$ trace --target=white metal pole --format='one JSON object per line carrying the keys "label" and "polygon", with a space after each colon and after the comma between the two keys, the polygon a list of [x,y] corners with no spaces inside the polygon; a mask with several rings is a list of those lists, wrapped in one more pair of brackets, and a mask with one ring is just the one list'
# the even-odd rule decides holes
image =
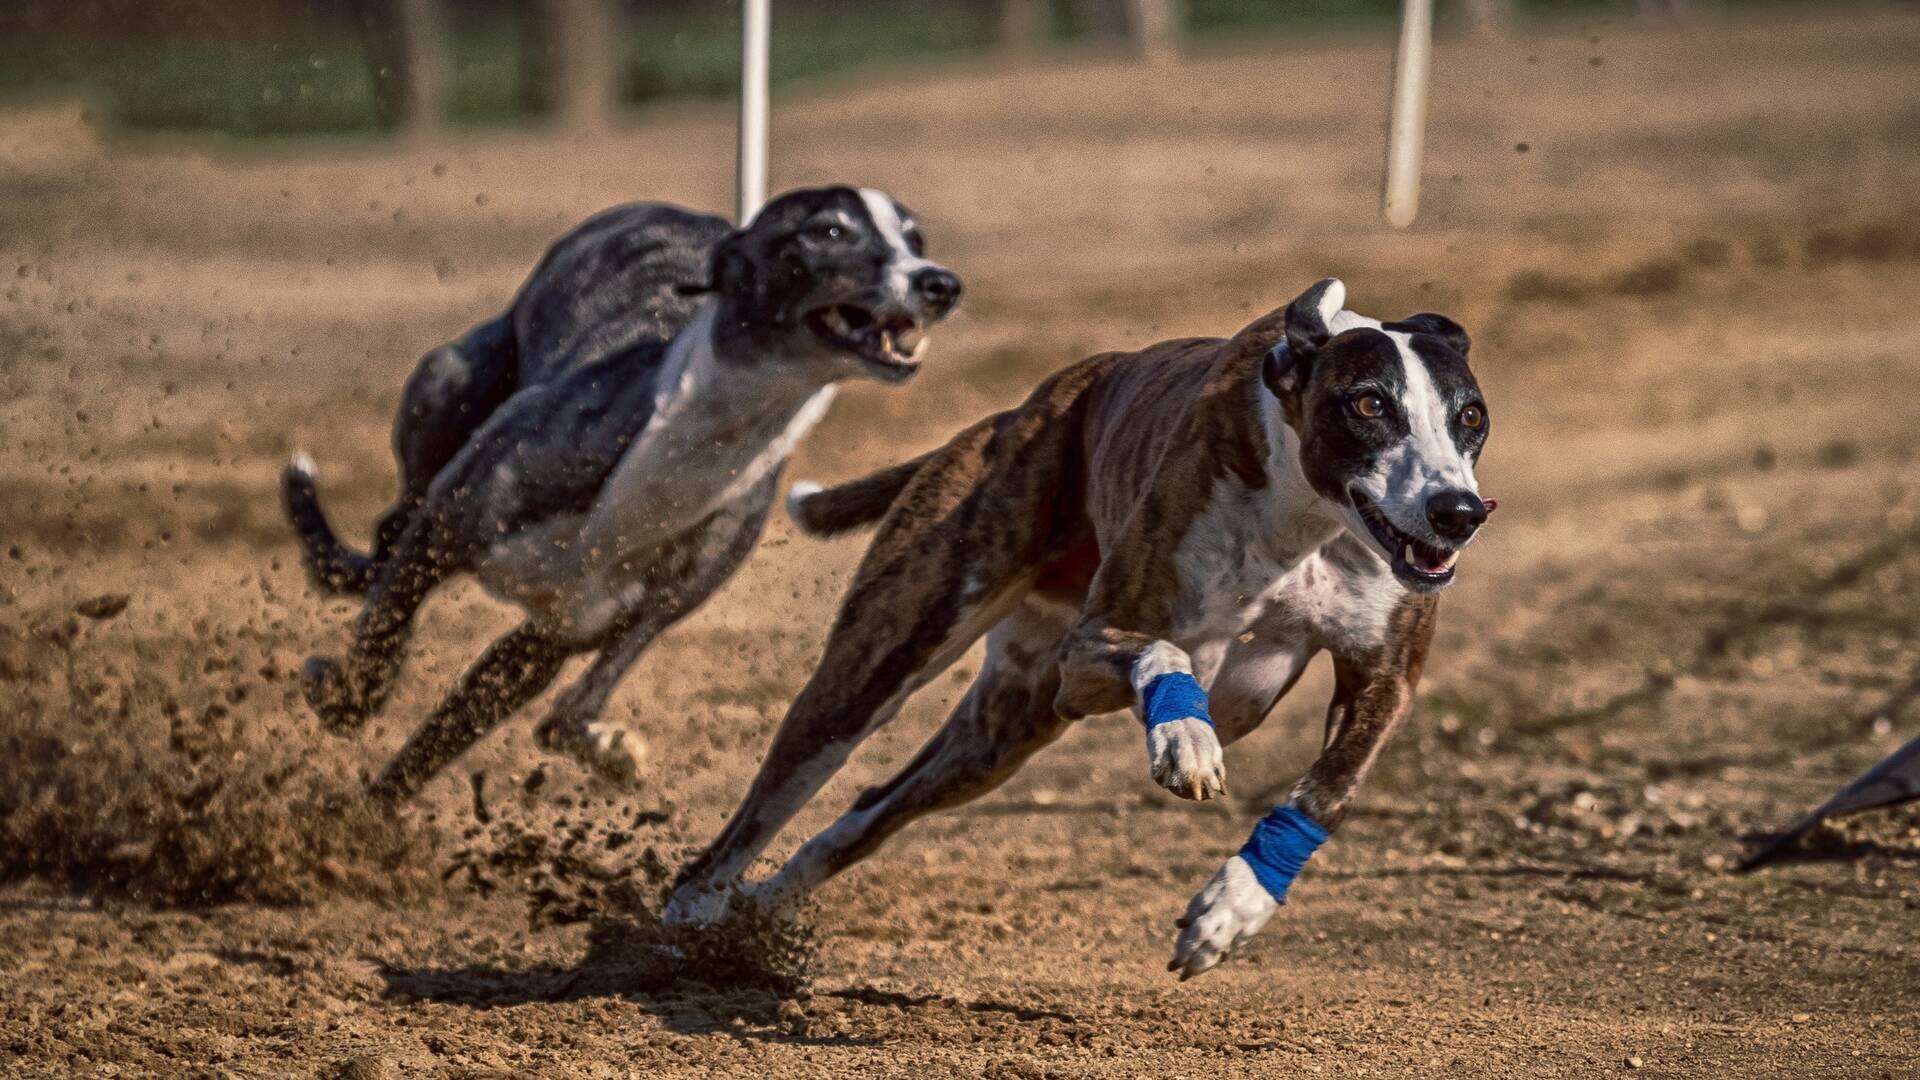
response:
{"label": "white metal pole", "polygon": [[1432,39],[1432,0],[1405,0],[1394,73],[1382,210],[1387,221],[1395,228],[1405,228],[1414,221],[1418,208]]}
{"label": "white metal pole", "polygon": [[737,163],[737,221],[744,226],[765,202],[768,170],[769,59],[770,41],[770,0],[744,0],[741,51],[741,84]]}

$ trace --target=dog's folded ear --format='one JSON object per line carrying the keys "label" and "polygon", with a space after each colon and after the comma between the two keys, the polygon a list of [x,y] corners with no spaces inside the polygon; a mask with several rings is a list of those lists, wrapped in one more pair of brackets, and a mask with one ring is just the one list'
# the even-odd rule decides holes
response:
{"label": "dog's folded ear", "polygon": [[1448,317],[1435,313],[1420,313],[1384,326],[1385,329],[1409,333],[1425,334],[1438,337],[1463,357],[1468,355],[1471,343],[1466,331],[1457,323]]}
{"label": "dog's folded ear", "polygon": [[1320,281],[1289,303],[1280,313],[1278,333],[1269,332],[1269,340],[1274,340],[1263,362],[1262,379],[1276,395],[1284,397],[1296,390],[1303,380],[1314,356],[1332,335],[1331,323],[1344,304],[1345,286],[1339,279],[1331,278]]}
{"label": "dog's folded ear", "polygon": [[1286,308],[1285,334],[1289,352],[1300,358],[1310,357],[1332,337],[1331,324],[1344,305],[1346,291],[1343,282],[1336,278],[1327,278],[1317,283],[1295,298]]}
{"label": "dog's folded ear", "polygon": [[754,259],[748,253],[749,230],[737,229],[721,240],[713,251],[709,290],[745,300],[751,303],[757,302],[760,283]]}

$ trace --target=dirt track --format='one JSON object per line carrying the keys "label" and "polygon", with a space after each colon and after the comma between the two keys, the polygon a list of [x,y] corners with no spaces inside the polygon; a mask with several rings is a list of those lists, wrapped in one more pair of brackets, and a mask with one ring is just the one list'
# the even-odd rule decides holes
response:
{"label": "dirt track", "polygon": [[[621,903],[607,867],[646,885],[719,826],[810,659],[859,544],[803,541],[777,523],[747,572],[644,661],[613,704],[654,747],[644,791],[600,789],[534,749],[523,718],[440,781],[400,829],[323,807],[386,754],[508,616],[465,586],[433,604],[412,669],[382,722],[355,744],[315,735],[292,674],[310,651],[335,649],[350,609],[309,594],[278,516],[272,475],[295,444],[314,449],[336,515],[360,527],[387,496],[386,423],[413,357],[501,304],[548,238],[596,207],[638,195],[718,207],[728,188],[730,117],[722,108],[655,114],[607,145],[499,139],[416,151],[321,145],[281,159],[95,147],[54,121],[0,135],[0,776],[0,1071],[10,1076],[1231,1075],[1914,1075],[1920,1071],[1920,811],[1872,814],[1817,836],[1803,859],[1753,877],[1726,873],[1743,836],[1780,824],[1920,728],[1920,489],[1913,474],[1920,274],[1920,17],[1885,14],[1693,34],[1598,28],[1440,50],[1423,223],[1392,235],[1374,220],[1383,45],[1203,58],[1158,74],[1105,65],[946,75],[781,103],[775,186],[848,178],[889,188],[922,215],[937,253],[969,277],[970,301],[936,343],[936,368],[906,390],[855,390],[803,450],[797,473],[833,479],[923,448],[1082,352],[1188,333],[1226,333],[1329,272],[1370,312],[1447,311],[1469,327],[1495,426],[1482,477],[1503,508],[1449,595],[1418,718],[1388,754],[1355,814],[1248,956],[1187,985],[1163,973],[1175,915],[1314,749],[1328,680],[1318,668],[1229,759],[1235,803],[1193,807],[1151,786],[1130,721],[1086,722],[994,796],[915,828],[824,893],[809,987],[796,994],[659,977],[590,934],[580,917]],[[781,853],[912,753],[964,685],[958,676],[923,693],[784,838]],[[484,771],[491,825],[475,822],[469,772]],[[74,605],[115,593],[127,608],[95,621]]]}

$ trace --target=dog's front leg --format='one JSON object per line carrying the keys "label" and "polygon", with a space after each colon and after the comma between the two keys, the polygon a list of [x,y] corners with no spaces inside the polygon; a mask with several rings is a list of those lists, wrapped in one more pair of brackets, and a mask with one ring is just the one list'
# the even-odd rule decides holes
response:
{"label": "dog's front leg", "polygon": [[1335,657],[1336,691],[1329,708],[1324,749],[1290,792],[1289,799],[1259,822],[1241,851],[1230,858],[1190,903],[1177,925],[1180,931],[1170,968],[1184,980],[1209,970],[1262,929],[1287,896],[1290,885],[1309,857],[1343,821],[1352,799],[1385,744],[1411,711],[1413,695],[1432,628],[1432,606],[1423,606],[1404,627],[1401,636],[1373,655],[1352,659]]}
{"label": "dog's front leg", "polygon": [[1145,722],[1148,763],[1153,780],[1174,794],[1198,801],[1226,795],[1223,751],[1208,710],[1208,697],[1194,676],[1191,657],[1174,643],[1144,634],[1119,631],[1096,620],[1083,620],[1069,637],[1062,654],[1063,685],[1056,708],[1067,719],[1132,706]]}

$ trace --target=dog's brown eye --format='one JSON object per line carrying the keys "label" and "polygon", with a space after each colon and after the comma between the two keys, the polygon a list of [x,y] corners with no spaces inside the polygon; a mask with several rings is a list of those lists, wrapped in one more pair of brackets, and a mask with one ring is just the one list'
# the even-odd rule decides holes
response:
{"label": "dog's brown eye", "polygon": [[1382,417],[1386,412],[1386,406],[1382,398],[1374,394],[1365,394],[1355,399],[1353,403],[1353,409],[1359,415],[1365,418],[1374,419]]}
{"label": "dog's brown eye", "polygon": [[1478,405],[1469,405],[1460,413],[1459,420],[1462,425],[1468,428],[1477,430],[1483,427],[1485,422],[1485,416],[1483,410]]}

